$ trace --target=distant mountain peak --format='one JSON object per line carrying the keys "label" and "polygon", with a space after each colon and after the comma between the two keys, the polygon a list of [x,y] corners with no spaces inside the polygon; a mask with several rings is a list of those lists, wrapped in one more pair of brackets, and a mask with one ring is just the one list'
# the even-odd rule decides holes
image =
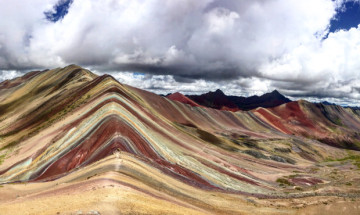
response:
{"label": "distant mountain peak", "polygon": [[219,89],[218,88],[215,92],[219,93],[223,93],[223,91]]}
{"label": "distant mountain peak", "polygon": [[[198,104],[179,93],[170,94],[165,98],[150,92],[119,83],[111,75],[93,76],[87,70],[71,66],[45,71],[35,71],[13,80],[0,84],[0,174],[1,208],[6,207],[6,214],[20,214],[42,212],[44,201],[55,201],[47,209],[51,211],[73,211],[81,208],[96,209],[96,215],[108,212],[108,205],[100,206],[94,201],[95,197],[103,198],[109,195],[117,205],[131,204],[132,207],[113,207],[120,214],[127,213],[138,214],[143,213],[158,214],[163,211],[170,215],[182,210],[184,214],[214,213],[219,214],[239,214],[244,212],[243,205],[258,214],[258,209],[276,213],[275,207],[268,207],[269,201],[259,202],[252,208],[240,200],[248,197],[272,199],[286,196],[291,199],[282,199],[283,209],[291,213],[319,210],[312,206],[301,211],[294,209],[293,199],[313,193],[311,200],[305,199],[300,201],[311,204],[323,201],[323,196],[338,196],[328,190],[341,190],[341,199],[347,207],[358,207],[359,200],[352,201],[360,191],[358,179],[360,175],[357,160],[360,153],[360,111],[343,110],[341,106],[325,106],[303,101],[290,102],[285,105],[274,107],[275,103],[285,102],[269,93],[256,97],[218,96],[213,92],[194,97],[200,101],[216,109],[189,106]],[[346,164],[326,165],[327,172],[341,172],[342,178],[324,175],[322,171],[302,171],[294,175],[294,169],[302,170],[316,168],[335,160],[348,160]],[[241,106],[248,109],[257,106],[273,105],[270,109],[258,108],[250,112],[242,111],[235,113],[219,111],[237,111]],[[277,179],[268,174],[251,174],[258,172],[271,172],[276,168]],[[124,191],[129,198],[114,199]],[[152,190],[156,190],[156,197],[150,195]],[[192,207],[194,201],[202,203]],[[285,190],[281,183],[289,185]],[[187,199],[183,194],[193,195]],[[356,208],[348,213],[355,214]],[[217,193],[212,197],[208,192]]]}
{"label": "distant mountain peak", "polygon": [[223,91],[219,89],[216,89],[218,90],[214,91],[215,94],[220,95],[225,95]]}
{"label": "distant mountain peak", "polygon": [[287,98],[277,90],[276,89],[274,90],[270,93],[268,93],[261,96],[265,97],[263,96],[269,96],[274,98],[272,99],[277,99],[275,98],[283,100],[286,102],[290,102],[291,100]]}
{"label": "distant mountain peak", "polygon": [[336,104],[328,102],[329,101],[325,101],[321,102],[321,104],[326,105],[336,105]]}
{"label": "distant mountain peak", "polygon": [[204,106],[222,110],[228,108],[232,110],[249,110],[254,109],[258,107],[274,107],[292,101],[287,98],[278,91],[276,90],[273,91],[260,96],[255,95],[250,97],[229,96],[225,95],[219,88],[213,92],[209,92],[201,95],[189,95],[188,97],[197,103]]}
{"label": "distant mountain peak", "polygon": [[275,90],[272,91],[271,94],[277,94],[282,95],[279,91],[275,89]]}

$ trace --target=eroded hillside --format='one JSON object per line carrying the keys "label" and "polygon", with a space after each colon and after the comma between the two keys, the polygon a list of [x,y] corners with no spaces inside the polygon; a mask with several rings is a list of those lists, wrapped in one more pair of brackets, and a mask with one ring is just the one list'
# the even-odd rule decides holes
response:
{"label": "eroded hillside", "polygon": [[184,104],[118,82],[109,75],[98,76],[74,64],[67,67],[32,73],[20,78],[0,83],[0,210],[8,214],[70,214],[79,211],[86,213],[115,214],[254,214],[280,214],[313,213],[328,210],[327,215],[343,209],[359,213],[360,181],[360,146],[360,112],[347,108],[317,105],[304,101],[291,102],[272,108],[259,108],[249,111],[230,112]]}

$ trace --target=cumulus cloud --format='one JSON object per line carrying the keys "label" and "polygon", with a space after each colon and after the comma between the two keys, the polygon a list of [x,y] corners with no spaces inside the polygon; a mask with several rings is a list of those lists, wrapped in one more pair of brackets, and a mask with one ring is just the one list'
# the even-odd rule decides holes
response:
{"label": "cumulus cloud", "polygon": [[259,94],[275,89],[295,98],[299,97],[338,98],[359,99],[360,37],[360,26],[347,30],[342,30],[329,33],[330,21],[335,18],[337,11],[344,10],[343,5],[347,0],[301,0],[251,0],[246,1],[230,0],[132,0],[74,0],[59,19],[46,19],[49,14],[56,14],[54,6],[70,1],[38,0],[27,2],[19,0],[8,1],[0,0],[0,70],[11,70],[58,67],[73,63],[93,69],[101,73],[111,73],[121,81],[157,92],[170,91],[197,92],[219,88],[230,94],[244,95]]}
{"label": "cumulus cloud", "polygon": [[23,74],[22,72],[14,70],[5,70],[1,71],[0,69],[0,82],[7,80],[10,80],[20,76]]}

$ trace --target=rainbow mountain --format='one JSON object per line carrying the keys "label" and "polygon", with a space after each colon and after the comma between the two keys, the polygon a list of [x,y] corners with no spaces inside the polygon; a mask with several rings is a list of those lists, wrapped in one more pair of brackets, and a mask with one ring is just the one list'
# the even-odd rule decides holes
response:
{"label": "rainbow mountain", "polygon": [[247,111],[228,111],[186,104],[120,83],[109,75],[98,76],[74,64],[63,68],[31,72],[21,77],[0,83],[0,214],[322,214],[338,214],[345,211],[350,214],[360,213],[360,110],[332,105],[315,104],[303,100],[290,102],[269,108],[258,108]]}

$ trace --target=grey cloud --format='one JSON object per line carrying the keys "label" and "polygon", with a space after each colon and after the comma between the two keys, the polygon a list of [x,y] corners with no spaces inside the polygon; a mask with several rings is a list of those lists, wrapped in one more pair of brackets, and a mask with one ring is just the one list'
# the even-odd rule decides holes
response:
{"label": "grey cloud", "polygon": [[360,93],[360,87],[352,87],[352,92]]}
{"label": "grey cloud", "polygon": [[174,80],[181,83],[194,83],[194,79],[192,78],[188,78],[174,75]]}
{"label": "grey cloud", "polygon": [[[359,85],[360,77],[358,73],[360,52],[360,28],[332,33],[324,40],[315,35],[327,34],[330,21],[341,6],[342,0],[302,0],[253,0],[249,1],[229,0],[183,0],[115,1],[109,0],[99,1],[85,0],[73,2],[66,16],[55,23],[45,21],[44,11],[51,11],[58,0],[45,1],[35,0],[29,3],[18,0],[10,1],[0,0],[0,11],[0,69],[9,70],[44,68],[52,68],[74,63],[93,69],[101,73],[111,73],[121,81],[158,92],[162,90],[192,92],[197,92],[218,87],[232,94],[259,94],[276,89],[294,96],[312,96],[321,98],[326,96],[339,98],[347,93],[349,98],[359,98]],[[131,76],[130,72],[138,72],[146,74],[140,77]],[[24,5],[19,9],[16,4]]]}
{"label": "grey cloud", "polygon": [[287,96],[288,95],[292,97],[302,98],[304,97],[323,98],[332,98],[343,99],[347,98],[348,99],[352,99],[351,95],[348,94],[350,93],[338,91],[333,91],[328,89],[326,90],[313,90],[297,92],[293,93],[291,92],[287,92]]}

